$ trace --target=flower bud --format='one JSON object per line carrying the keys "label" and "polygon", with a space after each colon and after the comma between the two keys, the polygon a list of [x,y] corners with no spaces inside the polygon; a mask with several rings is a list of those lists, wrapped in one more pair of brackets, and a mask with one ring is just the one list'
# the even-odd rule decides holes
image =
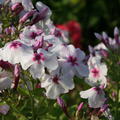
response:
{"label": "flower bud", "polygon": [[20,66],[16,64],[14,68],[14,87],[12,88],[17,89],[18,83],[19,83],[20,73]]}
{"label": "flower bud", "polygon": [[102,106],[98,112],[97,115],[100,115],[108,109],[108,104],[106,104]]}
{"label": "flower bud", "polygon": [[94,34],[97,39],[102,40],[102,36],[98,33],[94,33]]}
{"label": "flower bud", "polygon": [[48,8],[43,8],[40,12],[36,12],[34,15],[34,16],[31,21],[31,24],[29,25],[31,25],[35,24],[41,20],[45,19],[46,16],[48,11]]}
{"label": "flower bud", "polygon": [[25,22],[31,17],[33,16],[36,11],[37,10],[32,10],[28,12],[19,20],[19,24],[20,22],[21,24]]}
{"label": "flower bud", "polygon": [[57,98],[57,102],[62,109],[66,115],[68,118],[69,116],[69,115],[67,111],[67,107],[63,99],[59,97]]}
{"label": "flower bud", "polygon": [[117,44],[120,44],[119,41],[119,31],[117,27],[115,27],[114,32],[114,37],[116,41]]}
{"label": "flower bud", "polygon": [[13,6],[12,4],[11,10],[14,12],[15,12],[16,15],[20,13],[24,8],[23,9],[22,3],[17,2],[17,4],[16,2]]}
{"label": "flower bud", "polygon": [[106,32],[103,32],[102,35],[102,42],[106,45],[104,46],[109,46],[109,40],[108,36]]}
{"label": "flower bud", "polygon": [[5,70],[13,70],[14,68],[14,66],[8,62],[6,61],[0,60],[0,67]]}
{"label": "flower bud", "polygon": [[82,103],[84,102],[80,103],[77,109],[77,111],[80,111],[83,107],[84,103]]}
{"label": "flower bud", "polygon": [[41,88],[41,84],[39,83],[37,83],[35,87],[36,88]]}

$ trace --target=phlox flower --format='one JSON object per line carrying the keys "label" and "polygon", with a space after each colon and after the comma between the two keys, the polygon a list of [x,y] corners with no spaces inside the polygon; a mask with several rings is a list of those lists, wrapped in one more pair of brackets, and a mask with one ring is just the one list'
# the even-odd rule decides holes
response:
{"label": "phlox flower", "polygon": [[81,97],[87,99],[88,99],[88,103],[90,107],[95,108],[97,108],[102,107],[106,99],[105,96],[105,94],[102,88],[100,87],[93,87],[85,91],[81,91],[80,94]]}
{"label": "phlox flower", "polygon": [[38,29],[34,24],[33,26],[29,26],[25,27],[23,31],[20,35],[20,38],[23,43],[29,46],[31,46],[35,44],[36,40],[35,39],[42,34],[43,30],[42,29]]}
{"label": "phlox flower", "polygon": [[30,70],[31,75],[32,73],[33,78],[41,78],[41,77],[45,72],[45,68],[47,68],[49,70],[54,70],[58,67],[58,63],[57,58],[55,55],[50,53],[43,49],[38,49],[36,53],[34,53],[32,58],[30,64],[32,64],[29,70]]}
{"label": "phlox flower", "polygon": [[69,46],[65,45],[62,45],[61,50],[59,52],[59,57],[58,62],[59,60],[61,67],[62,65],[62,69],[64,73],[69,73],[67,72],[72,71],[74,75],[75,75],[79,77],[83,77],[88,76],[88,72],[89,73],[87,65],[85,65],[83,61],[85,58],[85,53],[78,48],[76,48],[72,45],[67,45]]}
{"label": "phlox flower", "polygon": [[30,65],[29,60],[31,60],[33,56],[32,57],[33,53],[33,49],[30,47],[17,40],[14,41],[10,42],[5,45],[1,50],[0,52],[1,58],[2,60],[7,61],[12,64],[20,63],[21,64],[23,69],[27,69],[29,66],[26,65]]}
{"label": "phlox flower", "polygon": [[55,99],[60,96],[60,94],[69,92],[70,89],[71,91],[74,87],[73,78],[72,80],[73,76],[71,76],[68,74],[61,74],[59,67],[57,70],[51,72],[50,75],[47,75],[43,76],[41,84],[41,87],[46,89],[45,95],[49,98],[51,99]]}
{"label": "phlox flower", "polygon": [[88,61],[89,75],[86,79],[86,82],[92,86],[105,85],[106,87],[107,81],[107,77],[106,79],[108,68],[107,70],[107,66],[103,63],[101,62],[101,58],[98,56],[93,56],[91,55]]}
{"label": "phlox flower", "polygon": [[54,25],[52,28],[51,26],[51,34],[55,36],[53,37],[57,37],[57,38],[61,40],[59,41],[62,41],[64,43],[69,43],[70,42],[68,38],[69,38],[69,36],[68,32],[55,27]]}

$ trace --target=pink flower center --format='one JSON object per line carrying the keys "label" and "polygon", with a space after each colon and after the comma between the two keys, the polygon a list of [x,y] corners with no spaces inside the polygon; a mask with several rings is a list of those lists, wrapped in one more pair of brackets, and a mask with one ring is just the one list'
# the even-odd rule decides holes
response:
{"label": "pink flower center", "polygon": [[10,44],[10,48],[15,48],[15,49],[22,46],[22,43],[18,41],[15,41]]}
{"label": "pink flower center", "polygon": [[30,34],[30,38],[35,39],[38,34],[35,32],[31,32]]}
{"label": "pink flower center", "polygon": [[94,78],[99,77],[99,70],[95,68],[91,70],[91,71],[93,75],[93,77],[96,77]]}
{"label": "pink flower center", "polygon": [[59,81],[59,77],[57,75],[53,77],[52,81],[57,84],[59,84],[58,81]]}
{"label": "pink flower center", "polygon": [[78,65],[77,60],[77,58],[72,56],[69,56],[67,62],[70,62],[72,66],[73,65],[74,67],[74,65]]}
{"label": "pink flower center", "polygon": [[101,94],[101,92],[102,92],[100,87],[94,87],[93,90],[94,90],[98,93],[96,94]]}
{"label": "pink flower center", "polygon": [[40,63],[40,62],[45,60],[45,58],[43,54],[44,53],[41,53],[37,54],[39,53],[34,53],[33,61],[37,61],[39,65]]}

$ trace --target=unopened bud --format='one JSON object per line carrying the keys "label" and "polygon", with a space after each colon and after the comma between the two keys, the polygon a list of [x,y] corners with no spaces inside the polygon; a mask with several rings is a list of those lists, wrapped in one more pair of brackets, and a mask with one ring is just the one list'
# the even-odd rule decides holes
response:
{"label": "unopened bud", "polygon": [[39,83],[37,83],[35,87],[36,88],[41,88],[41,84]]}
{"label": "unopened bud", "polygon": [[64,112],[67,117],[69,118],[70,117],[67,111],[67,107],[63,99],[59,97],[57,98],[57,102]]}
{"label": "unopened bud", "polygon": [[83,107],[84,103],[82,103],[84,102],[80,103],[77,109],[77,111],[80,111]]}
{"label": "unopened bud", "polygon": [[102,35],[102,41],[107,48],[109,45],[109,40],[108,36],[106,32],[103,32]]}
{"label": "unopened bud", "polygon": [[19,83],[20,73],[20,66],[16,64],[14,68],[14,87],[12,88],[17,89],[18,83]]}
{"label": "unopened bud", "polygon": [[119,29],[116,27],[115,26],[114,33],[114,37],[115,39],[117,44],[120,44],[119,41]]}
{"label": "unopened bud", "polygon": [[13,70],[14,68],[14,66],[8,62],[6,61],[0,60],[0,67],[5,70]]}
{"label": "unopened bud", "polygon": [[15,12],[16,15],[20,13],[24,8],[23,9],[22,3],[18,3],[20,2],[16,3],[13,5],[12,5],[11,9],[14,13]]}
{"label": "unopened bud", "polygon": [[103,105],[103,107],[101,107],[97,114],[98,115],[100,115],[108,109],[108,104],[104,104],[106,105]]}
{"label": "unopened bud", "polygon": [[35,24],[41,20],[45,19],[46,16],[48,11],[48,8],[43,8],[40,12],[36,12],[34,15],[34,16],[31,21],[31,24],[29,25],[31,25]]}
{"label": "unopened bud", "polygon": [[21,24],[25,22],[31,17],[33,16],[36,11],[37,10],[32,10],[28,12],[19,20],[19,24],[20,22]]}
{"label": "unopened bud", "polygon": [[98,33],[94,33],[94,34],[97,39],[102,40],[102,36]]}

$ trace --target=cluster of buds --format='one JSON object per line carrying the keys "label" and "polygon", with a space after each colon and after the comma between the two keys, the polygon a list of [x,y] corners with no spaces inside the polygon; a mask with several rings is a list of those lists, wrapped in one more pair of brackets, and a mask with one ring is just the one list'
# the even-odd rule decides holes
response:
{"label": "cluster of buds", "polygon": [[115,27],[114,32],[114,38],[108,37],[107,33],[105,32],[101,33],[103,34],[101,35],[97,33],[95,33],[96,38],[97,38],[103,42],[105,46],[109,49],[114,49],[112,50],[119,49],[120,47],[120,42],[119,31],[117,27]]}

